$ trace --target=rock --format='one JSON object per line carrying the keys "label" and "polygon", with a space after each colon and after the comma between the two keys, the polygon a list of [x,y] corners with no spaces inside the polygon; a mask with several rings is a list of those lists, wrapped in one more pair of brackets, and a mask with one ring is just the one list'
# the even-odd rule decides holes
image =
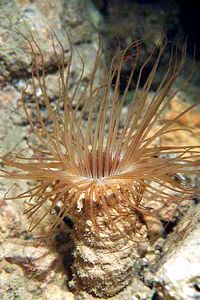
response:
{"label": "rock", "polygon": [[69,292],[67,292],[63,290],[55,284],[49,284],[45,290],[44,295],[46,300],[75,300],[75,298],[73,294]]}
{"label": "rock", "polygon": [[[116,3],[116,1],[109,1],[107,6],[108,24],[112,36],[116,38],[120,38],[128,44],[133,40],[142,39],[146,43],[147,49],[153,45],[156,45],[163,32],[167,34],[173,33],[180,30],[179,21],[180,10],[178,5],[173,2],[169,3],[168,1],[164,0],[158,2],[154,1],[149,4],[148,1],[128,1],[124,0],[123,6]],[[145,30],[146,27],[149,30]]]}
{"label": "rock", "polygon": [[[58,274],[52,269],[48,276],[34,277],[34,272],[38,272],[33,269],[31,274],[27,274],[22,266],[13,262],[4,259],[0,261],[0,298],[3,300],[8,300],[12,299],[25,300],[39,300],[43,299],[50,300],[66,300],[64,299],[74,300],[71,293],[68,292],[65,284],[65,280],[64,275]],[[26,263],[28,266],[28,258]],[[21,253],[21,258],[23,257]],[[17,244],[14,246],[17,247]]]}
{"label": "rock", "polygon": [[1,105],[6,106],[14,105],[12,106],[16,107],[17,106],[17,102],[19,99],[21,95],[13,86],[9,85],[8,85],[4,87],[0,90],[0,101]]}
{"label": "rock", "polygon": [[[45,55],[45,62],[52,69],[56,62],[54,52],[52,46],[51,29],[54,31],[65,49],[69,49],[68,38],[66,32],[71,36],[73,43],[80,43],[87,42],[87,44],[91,43],[97,36],[95,31],[88,19],[94,9],[89,4],[85,6],[84,2],[79,0],[61,1],[54,0],[50,2],[46,0],[42,1],[20,1],[22,0],[13,1],[3,0],[0,4],[0,62],[1,66],[0,71],[0,81],[2,82],[13,77],[11,76],[23,77],[27,72],[30,73],[30,67],[31,59],[29,45],[23,36],[24,34],[27,38],[32,33],[40,47]],[[55,40],[56,48],[58,45]]]}
{"label": "rock", "polygon": [[[176,128],[178,127],[183,130],[181,130],[169,133],[164,135],[161,139],[162,144],[169,145],[173,143],[173,144],[178,146],[183,145],[189,145],[193,146],[198,145],[200,144],[200,114],[198,110],[196,109],[192,109],[192,110],[188,112],[188,113],[178,120],[177,124],[172,127]],[[182,111],[186,110],[191,104],[185,102],[189,98],[186,93],[180,92],[179,92],[170,104],[170,109],[164,116],[164,120],[168,121],[178,115],[179,112]]]}
{"label": "rock", "polygon": [[50,239],[42,240],[22,240],[22,238],[13,238],[9,236],[7,241],[2,242],[0,248],[0,299],[6,300],[9,299],[16,299],[20,300],[27,299],[32,299],[39,300],[44,299],[51,300],[56,299],[60,300],[65,299],[69,299],[73,300],[72,294],[68,292],[66,282],[66,275],[63,270],[62,263],[63,258],[62,247],[66,250],[68,246],[66,240],[62,238],[62,242],[56,245]]}
{"label": "rock", "polygon": [[[32,294],[28,292],[26,285],[27,281],[24,277],[23,271],[20,267],[16,265],[12,265],[8,263],[4,262],[4,264],[1,263],[0,282],[0,298],[3,300],[18,299],[22,300],[23,299],[29,300],[33,299]],[[36,285],[35,284],[32,280],[31,284],[32,288]],[[41,290],[39,286],[37,286],[37,294],[39,290],[42,291]],[[40,298],[35,298],[38,299]]]}
{"label": "rock", "polygon": [[[1,144],[0,149],[1,155],[7,153],[12,150],[16,145],[21,143],[26,135],[27,135],[27,132],[25,127],[20,126],[20,123],[22,123],[22,112],[17,110],[17,102],[20,97],[20,93],[13,87],[9,85],[8,85],[1,89],[0,94],[0,102],[1,106],[0,115],[0,136]],[[18,126],[15,125],[18,124]]]}
{"label": "rock", "polygon": [[[16,13],[16,7],[14,1],[9,1],[3,0],[0,4],[0,41],[1,45],[0,50],[0,62],[1,66],[0,71],[1,81],[9,78],[12,73],[19,74],[19,70],[22,70],[28,66],[30,62],[30,58],[25,54],[23,47],[24,45],[23,38],[20,34],[16,32],[15,27],[20,24],[21,18],[20,12]],[[18,46],[21,45],[21,47]]]}
{"label": "rock", "polygon": [[[8,85],[2,89],[0,93],[0,101],[1,105],[0,116],[0,155],[2,156],[15,149],[20,146],[22,150],[26,146],[25,142],[25,138],[27,135],[27,128],[24,126],[22,126],[22,114],[17,110],[16,105],[17,100],[20,94],[14,87]],[[24,233],[25,233],[28,228],[28,222],[26,217],[22,213],[24,206],[24,201],[12,200],[6,201],[4,200],[5,196],[9,197],[13,197],[19,194],[23,191],[28,189],[28,182],[22,181],[17,183],[12,180],[6,180],[1,178],[0,181],[0,243],[2,243],[8,238],[19,236]]]}
{"label": "rock", "polygon": [[[151,1],[150,3],[147,1],[131,1],[125,0],[121,6],[119,1],[108,1],[108,2],[104,9],[106,16],[105,28],[101,29],[108,35],[108,51],[111,52],[111,58],[116,48],[120,45],[120,48],[124,48],[130,45],[134,41],[142,41],[142,45],[139,46],[137,50],[130,50],[130,55],[134,56],[137,51],[139,52],[139,56],[136,68],[138,73],[139,72],[141,65],[148,59],[151,52],[154,47],[158,47],[160,45],[162,37],[166,35],[168,39],[174,39],[176,35],[181,35],[180,16],[180,7],[174,2],[170,2],[165,0],[159,1]],[[166,50],[159,65],[159,70],[153,83],[153,88],[157,87],[162,77],[169,59],[169,52]],[[148,66],[144,70],[143,77],[147,76],[148,72],[151,68],[155,61],[155,54],[151,58],[148,62]],[[131,58],[130,61],[130,65],[126,64],[124,68],[123,79],[125,83],[128,76],[126,73],[129,73],[132,67]]]}
{"label": "rock", "polygon": [[164,249],[165,254],[163,258],[159,263],[158,270],[156,274],[158,287],[158,292],[162,300],[163,299],[169,299],[182,300],[197,299],[200,295],[200,288],[199,290],[200,282],[199,280],[200,276],[200,234],[199,236],[200,228],[200,204],[199,204],[189,209],[188,213],[184,217],[178,225],[175,231],[171,236],[165,246]]}
{"label": "rock", "polygon": [[24,244],[18,240],[12,239],[13,240],[3,243],[3,244],[0,250],[0,260],[4,259],[12,264],[16,264],[22,267],[26,274],[33,277],[38,279],[41,278],[44,280],[46,276],[51,277],[51,271],[54,267],[57,257],[56,253],[51,252],[51,250],[46,247],[39,245],[38,247],[29,245],[32,242],[24,242]]}

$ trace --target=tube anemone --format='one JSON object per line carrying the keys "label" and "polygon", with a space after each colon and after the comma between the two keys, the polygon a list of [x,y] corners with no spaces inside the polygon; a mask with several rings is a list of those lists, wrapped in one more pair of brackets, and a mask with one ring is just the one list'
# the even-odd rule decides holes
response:
{"label": "tube anemone", "polygon": [[[138,72],[136,71],[139,54],[140,42],[135,42],[122,51],[118,51],[100,82],[96,83],[96,75],[102,63],[102,47],[100,43],[89,79],[83,89],[81,85],[84,73],[84,63],[78,53],[78,58],[82,63],[82,69],[73,90],[70,89],[70,75],[75,48],[69,43],[69,51],[66,56],[65,51],[55,34],[52,40],[55,60],[59,71],[59,96],[53,105],[48,95],[45,79],[45,58],[33,34],[29,38],[25,37],[31,49],[32,63],[32,78],[31,83],[35,108],[33,117],[25,101],[26,88],[22,93],[21,101],[32,131],[38,142],[37,146],[30,141],[29,148],[33,153],[31,157],[14,155],[6,155],[2,160],[4,167],[1,176],[5,178],[32,180],[38,182],[35,187],[12,199],[30,198],[29,206],[25,212],[31,220],[31,231],[48,215],[54,213],[52,228],[60,224],[66,216],[70,216],[75,224],[73,235],[75,245],[74,279],[78,287],[101,297],[114,295],[125,287],[130,282],[133,272],[134,262],[140,255],[140,246],[149,243],[146,221],[148,217],[157,219],[161,218],[159,206],[151,207],[151,200],[162,205],[166,203],[178,205],[181,201],[191,198],[193,190],[174,180],[174,175],[178,173],[198,174],[200,163],[199,146],[154,146],[157,138],[169,132],[177,121],[194,106],[189,108],[155,130],[164,110],[175,96],[177,91],[171,91],[172,86],[183,67],[186,59],[186,46],[183,46],[180,60],[175,46],[172,50],[166,69],[151,102],[148,96],[153,83],[166,46],[165,41],[153,50]],[[123,91],[120,82],[122,69],[128,60],[131,70]],[[157,56],[141,90],[141,83],[146,66],[153,56]],[[123,109],[129,96],[131,100],[125,115]],[[48,126],[41,106],[45,107],[48,114]],[[130,92],[133,81],[136,82],[134,90]],[[37,92],[38,86],[42,92],[40,97]],[[111,248],[115,251],[106,251]]]}

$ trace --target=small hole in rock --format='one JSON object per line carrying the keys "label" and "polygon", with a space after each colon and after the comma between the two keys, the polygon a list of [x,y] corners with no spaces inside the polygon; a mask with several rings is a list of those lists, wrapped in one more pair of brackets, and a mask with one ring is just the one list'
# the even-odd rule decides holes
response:
{"label": "small hole in rock", "polygon": [[200,292],[200,284],[194,284],[194,286],[193,286],[196,291]]}

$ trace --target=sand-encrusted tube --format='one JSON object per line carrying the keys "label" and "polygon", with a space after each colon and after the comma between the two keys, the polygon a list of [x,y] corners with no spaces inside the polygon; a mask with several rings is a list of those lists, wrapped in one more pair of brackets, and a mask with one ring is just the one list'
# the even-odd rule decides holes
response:
{"label": "sand-encrusted tube", "polygon": [[[121,233],[112,231],[111,228],[105,226],[103,231],[97,234],[91,221],[89,220],[85,220],[83,215],[76,219],[76,225],[72,236],[75,245],[74,256],[74,261],[72,269],[73,273],[73,281],[77,290],[85,290],[89,293],[99,297],[110,297],[115,295],[129,284],[134,275],[134,266],[139,258],[148,246],[146,226],[140,222],[137,216],[135,214],[133,224],[135,224],[130,236],[130,227],[127,233],[130,237],[125,236],[127,223],[125,222],[119,224]],[[101,222],[101,218],[99,218],[97,222]],[[137,243],[139,239],[141,243]],[[101,239],[98,238],[100,234]]]}

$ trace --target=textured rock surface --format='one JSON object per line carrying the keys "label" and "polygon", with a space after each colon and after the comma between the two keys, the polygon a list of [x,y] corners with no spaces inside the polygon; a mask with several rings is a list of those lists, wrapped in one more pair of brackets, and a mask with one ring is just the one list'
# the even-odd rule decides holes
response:
{"label": "textured rock surface", "polygon": [[164,299],[174,299],[178,300],[193,299],[198,299],[200,296],[200,234],[200,205],[198,204],[190,209],[178,225],[174,232],[166,244],[164,250],[166,254],[159,263],[160,266],[156,275],[157,277],[159,295]]}
{"label": "textured rock surface", "polygon": [[[40,1],[4,0],[0,2],[0,62],[1,60],[0,77],[1,81],[12,78],[10,76],[15,76],[19,77],[30,71],[30,62],[29,47],[23,36],[19,34],[18,30],[26,35],[31,31],[34,36],[37,37],[37,41],[44,52],[47,65],[51,65],[53,69],[53,61],[55,63],[51,39],[51,35],[49,28],[54,30],[65,49],[69,48],[66,31],[71,36],[73,43],[82,43],[86,42],[88,45],[94,38],[95,32],[90,22],[88,21],[91,14],[91,6],[89,5],[90,1],[69,0],[71,1],[58,1],[54,0],[50,2],[46,0]],[[97,21],[94,18],[93,22]]]}
{"label": "textured rock surface", "polygon": [[[200,144],[200,120],[198,106],[196,110],[194,109],[181,118],[180,119],[177,123],[178,123],[179,128],[183,129],[184,130],[177,132],[172,133],[174,134],[166,134],[162,142],[162,138],[160,143],[165,143],[165,145],[169,145],[173,142],[176,145],[183,145],[190,144],[191,146],[198,145]],[[189,99],[188,94],[182,93],[180,92],[173,100],[170,104],[170,108],[168,112],[164,115],[164,120],[169,120],[177,115],[179,112],[184,110],[188,108],[190,104],[185,102]],[[184,131],[185,128],[193,130],[192,131],[189,135],[188,132]],[[177,125],[174,125],[174,128],[177,127]],[[198,100],[197,96],[196,99]],[[196,90],[195,93],[197,92]]]}
{"label": "textured rock surface", "polygon": [[71,293],[63,290],[56,284],[49,284],[43,294],[44,298],[44,299],[53,300],[75,300],[75,296]]}

